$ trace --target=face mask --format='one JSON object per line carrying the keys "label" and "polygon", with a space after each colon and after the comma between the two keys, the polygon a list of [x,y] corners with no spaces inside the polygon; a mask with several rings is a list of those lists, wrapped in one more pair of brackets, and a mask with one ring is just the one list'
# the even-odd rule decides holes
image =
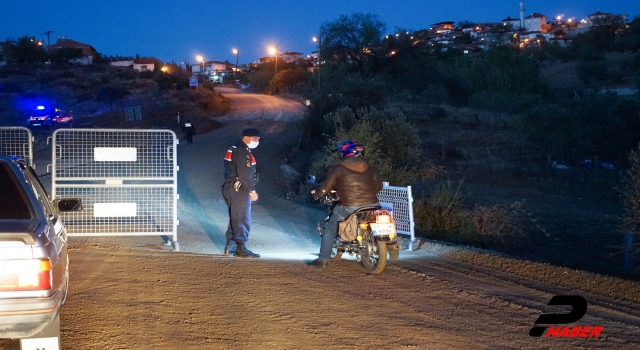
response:
{"label": "face mask", "polygon": [[251,149],[255,149],[259,144],[259,142],[255,141],[250,141],[248,145],[246,146]]}

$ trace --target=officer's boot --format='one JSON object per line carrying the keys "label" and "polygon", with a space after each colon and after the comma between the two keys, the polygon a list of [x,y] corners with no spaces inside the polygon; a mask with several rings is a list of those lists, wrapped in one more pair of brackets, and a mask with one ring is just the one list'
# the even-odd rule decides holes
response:
{"label": "officer's boot", "polygon": [[254,253],[245,247],[245,242],[240,241],[236,241],[236,252],[233,257],[242,258],[258,258],[261,256],[258,254]]}
{"label": "officer's boot", "polygon": [[236,253],[236,246],[235,241],[229,238],[227,238],[226,245],[225,245],[223,254],[226,255],[232,254],[232,255]]}

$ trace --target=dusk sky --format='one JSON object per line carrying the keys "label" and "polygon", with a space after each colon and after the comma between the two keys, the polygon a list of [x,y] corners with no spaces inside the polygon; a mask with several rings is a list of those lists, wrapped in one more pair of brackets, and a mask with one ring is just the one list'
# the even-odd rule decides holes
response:
{"label": "dusk sky", "polygon": [[[124,0],[17,0],[3,2],[0,12],[0,41],[27,35],[46,41],[45,31],[55,31],[50,35],[52,44],[61,36],[93,46],[100,54],[109,55],[152,57],[169,62],[195,62],[195,55],[202,54],[208,60],[228,61],[234,63],[237,57],[231,52],[234,47],[240,49],[240,64],[249,63],[268,55],[267,47],[278,44],[280,52],[295,51],[307,55],[316,50],[316,45],[312,40],[322,23],[335,20],[341,15],[348,15],[358,12],[377,14],[386,25],[386,33],[393,33],[397,27],[412,30],[424,29],[437,22],[446,21],[498,22],[507,17],[519,18],[519,0],[492,0],[488,1],[452,0],[429,1],[421,0],[353,0],[347,1],[319,0],[275,1],[245,0],[215,1],[197,0],[164,0],[146,1]],[[629,21],[640,14],[640,0],[530,0],[525,2],[525,16],[537,11],[551,19],[561,14],[579,20],[597,11],[629,15]]]}

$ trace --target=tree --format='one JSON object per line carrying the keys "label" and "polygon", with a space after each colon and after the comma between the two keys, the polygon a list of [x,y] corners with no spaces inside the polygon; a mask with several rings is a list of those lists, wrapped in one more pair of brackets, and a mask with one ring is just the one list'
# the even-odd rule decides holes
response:
{"label": "tree", "polygon": [[355,63],[362,78],[371,79],[384,69],[389,54],[388,49],[383,40],[383,36],[386,26],[377,15],[370,14],[356,13],[349,16],[345,15],[340,16],[338,20],[322,24],[320,30],[321,45],[320,50],[323,59],[334,59],[338,62],[347,64],[351,62]]}
{"label": "tree", "polygon": [[295,67],[297,68],[283,70],[279,72],[272,79],[269,84],[275,93],[276,92],[285,87],[292,87],[305,82],[309,79],[309,75],[306,69],[302,67]]}
{"label": "tree", "polygon": [[472,43],[472,39],[470,33],[465,33],[461,35],[455,37],[454,42],[457,45],[468,45]]}
{"label": "tree", "polygon": [[7,39],[3,44],[3,49],[8,60],[13,62],[22,63],[44,62],[47,56],[45,51],[41,42],[32,37],[26,35],[16,40],[14,39]]}
{"label": "tree", "polygon": [[82,50],[78,48],[59,48],[54,51],[50,54],[51,60],[56,63],[69,63],[69,61],[75,59],[80,58],[84,56]]}
{"label": "tree", "polygon": [[640,49],[640,16],[636,16],[629,24],[627,28],[622,31],[615,39],[614,45],[617,50],[622,52],[627,51],[631,51]]}

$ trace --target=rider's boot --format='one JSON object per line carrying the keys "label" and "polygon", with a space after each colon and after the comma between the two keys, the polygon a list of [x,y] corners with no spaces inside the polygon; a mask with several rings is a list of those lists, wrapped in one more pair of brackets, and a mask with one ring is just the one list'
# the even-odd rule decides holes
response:
{"label": "rider's boot", "polygon": [[236,242],[229,238],[227,238],[226,245],[225,245],[223,254],[226,255],[232,254],[230,255],[232,255],[236,253]]}
{"label": "rider's boot", "polygon": [[261,256],[258,254],[254,253],[245,247],[245,242],[240,241],[236,241],[236,251],[234,257],[239,258],[258,258]]}

